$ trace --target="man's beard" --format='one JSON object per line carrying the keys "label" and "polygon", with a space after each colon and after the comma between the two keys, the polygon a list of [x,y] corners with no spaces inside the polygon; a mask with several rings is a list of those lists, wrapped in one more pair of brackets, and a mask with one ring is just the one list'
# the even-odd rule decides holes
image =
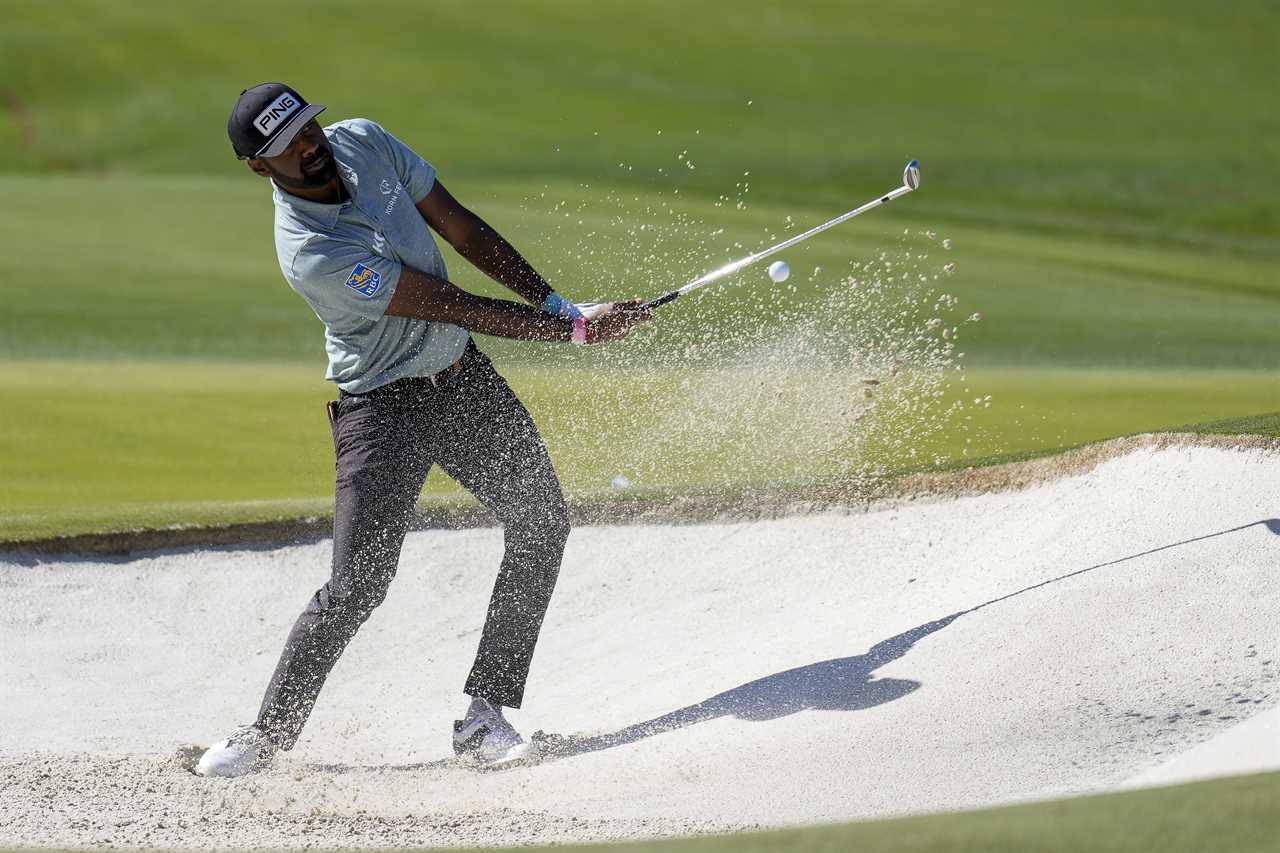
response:
{"label": "man's beard", "polygon": [[276,182],[286,187],[298,189],[319,189],[332,183],[337,177],[337,165],[330,151],[317,158],[326,160],[325,164],[317,171],[309,171],[306,164],[301,167],[301,177],[285,176],[274,170],[270,170]]}

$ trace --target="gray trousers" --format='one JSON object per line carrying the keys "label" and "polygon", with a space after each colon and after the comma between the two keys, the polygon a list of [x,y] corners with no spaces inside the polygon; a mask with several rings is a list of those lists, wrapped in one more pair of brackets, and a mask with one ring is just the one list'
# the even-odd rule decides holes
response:
{"label": "gray trousers", "polygon": [[504,527],[505,546],[477,653],[463,692],[501,706],[519,707],[538,635],[556,581],[569,528],[566,506],[546,448],[529,414],[488,359],[471,344],[458,365],[436,378],[404,379],[362,395],[343,394],[334,408],[333,427],[337,468],[332,572],[329,581],[315,593],[292,629],[261,706],[257,722],[286,750],[295,743],[332,667],[363,622],[383,600],[396,571],[401,547],[426,475],[436,463],[494,513]]}

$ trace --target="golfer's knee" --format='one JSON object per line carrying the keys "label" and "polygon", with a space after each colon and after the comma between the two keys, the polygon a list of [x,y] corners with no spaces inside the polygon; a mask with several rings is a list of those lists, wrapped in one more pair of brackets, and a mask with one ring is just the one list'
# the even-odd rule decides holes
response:
{"label": "golfer's knee", "polygon": [[558,500],[550,503],[541,523],[544,534],[548,540],[563,549],[570,533],[571,525],[567,506],[562,497]]}
{"label": "golfer's knee", "polygon": [[378,572],[358,575],[358,579],[348,582],[329,582],[317,592],[312,604],[312,610],[334,621],[348,623],[354,628],[362,624],[385,599],[394,572]]}
{"label": "golfer's knee", "polygon": [[362,589],[354,592],[338,602],[338,606],[333,611],[334,619],[346,625],[346,630],[353,635],[369,618],[377,607],[386,599],[386,587],[366,590]]}

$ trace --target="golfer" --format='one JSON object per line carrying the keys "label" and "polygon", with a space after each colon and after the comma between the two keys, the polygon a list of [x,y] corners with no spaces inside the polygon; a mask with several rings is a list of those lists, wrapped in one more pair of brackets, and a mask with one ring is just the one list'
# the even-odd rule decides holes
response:
{"label": "golfer", "polygon": [[[508,242],[447,192],[431,165],[377,124],[365,119],[344,120],[321,129],[314,119],[325,107],[309,103],[288,85],[267,82],[242,92],[229,118],[228,132],[236,155],[274,186],[276,250],[283,275],[324,324],[329,378],[338,385],[339,398],[328,405],[337,461],[332,577],[310,600],[288,637],[255,721],[205,751],[196,769],[202,775],[237,776],[264,766],[278,750],[293,747],[332,668],[355,633],[386,596],[419,492],[431,466],[436,463],[494,513],[504,527],[505,548],[473,666],[463,690],[471,701],[463,719],[454,723],[454,751],[488,763],[518,758],[528,746],[503,715],[503,707],[520,707],[534,649],[557,577],[569,529],[566,507],[552,463],[531,416],[470,337],[472,332],[521,340],[590,343],[619,340],[650,315],[637,301],[606,307],[591,317],[557,294]],[[529,302],[530,306],[473,295],[453,285],[428,225],[476,267]]]}

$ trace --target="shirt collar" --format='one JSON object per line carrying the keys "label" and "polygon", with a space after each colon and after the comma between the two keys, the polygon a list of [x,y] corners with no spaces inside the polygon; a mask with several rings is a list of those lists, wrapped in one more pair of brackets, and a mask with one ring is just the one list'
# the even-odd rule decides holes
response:
{"label": "shirt collar", "polygon": [[[275,205],[294,211],[300,218],[310,220],[326,228],[331,228],[337,224],[342,210],[350,201],[333,204],[305,199],[282,190],[272,178]],[[349,196],[354,197],[359,178],[353,169],[335,158],[338,168],[340,179],[346,181]]]}

